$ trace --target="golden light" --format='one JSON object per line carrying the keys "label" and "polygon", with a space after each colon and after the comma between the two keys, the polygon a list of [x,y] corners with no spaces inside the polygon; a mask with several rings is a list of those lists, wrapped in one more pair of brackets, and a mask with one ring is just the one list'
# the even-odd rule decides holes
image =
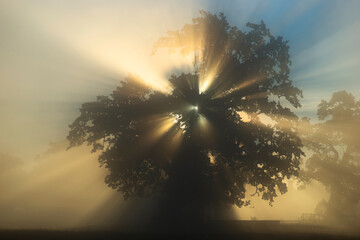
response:
{"label": "golden light", "polygon": [[[165,144],[167,144],[166,147],[167,155],[171,160],[175,154],[176,154],[179,149],[179,147],[184,137],[184,134],[183,134],[185,130],[181,131],[173,131],[171,136],[170,137],[169,141]],[[184,126],[185,127],[180,127],[183,129],[186,127]]]}
{"label": "golden light", "polygon": [[157,121],[156,128],[155,132],[153,132],[149,139],[150,146],[158,141],[162,141],[163,146],[163,150],[170,160],[176,154],[183,139],[186,128],[185,122],[181,121],[182,117],[180,114],[175,114],[171,113]]}
{"label": "golden light", "polygon": [[200,141],[206,144],[210,144],[210,145],[216,142],[216,130],[215,126],[213,126],[211,122],[207,120],[205,116],[201,114],[199,114],[197,120],[194,130],[194,132],[195,136],[199,138],[198,141]]}
{"label": "golden light", "polygon": [[[117,193],[106,186],[103,180],[107,173],[105,168],[99,168],[97,159],[97,154],[89,154],[89,147],[81,147],[66,151],[69,142],[65,141],[58,143],[52,145],[48,151],[38,157],[32,165],[26,170],[18,168],[9,175],[4,181],[7,187],[2,189],[4,196],[0,197],[1,204],[9,209],[2,213],[7,215],[8,221],[2,225],[10,228],[14,227],[29,228],[39,226],[50,228],[74,227],[80,226],[88,220],[87,216],[96,209],[101,208],[105,202]],[[28,220],[29,216],[31,216],[31,221]]]}
{"label": "golden light", "polygon": [[211,84],[214,80],[215,76],[215,71],[213,71],[204,78],[200,77],[202,76],[200,74],[199,85],[199,94],[203,93],[209,88]]}
{"label": "golden light", "polygon": [[178,120],[174,119],[168,118],[170,119],[163,120],[163,122],[162,122],[160,127],[154,132],[154,137],[156,138],[160,137],[169,131],[170,129],[177,121]]}
{"label": "golden light", "polygon": [[165,114],[155,115],[147,120],[148,127],[154,129],[151,131],[149,131],[145,138],[150,147],[160,141],[166,145],[165,150],[170,158],[175,153],[183,138],[183,134],[186,130],[186,124],[182,120],[182,114],[169,113]]}
{"label": "golden light", "polygon": [[[255,77],[254,77],[244,81],[228,90],[216,92],[218,93],[212,98],[220,98],[225,96],[231,93],[248,88],[255,84],[258,84],[266,79],[266,76],[262,75],[260,75]],[[253,95],[244,96],[244,99],[250,99],[261,98],[266,97],[267,93],[268,92],[259,92],[261,93],[251,94]]]}
{"label": "golden light", "polygon": [[241,117],[241,121],[247,123],[251,121],[251,116],[244,111],[238,111],[237,114]]}
{"label": "golden light", "polygon": [[[146,85],[151,85],[154,89],[168,94],[171,90],[167,74],[174,68],[187,70],[192,67],[193,56],[176,53],[170,54],[164,49],[160,49],[152,56],[153,45],[166,30],[175,28],[178,24],[191,17],[191,13],[187,11],[183,14],[175,15],[162,9],[140,9],[136,7],[135,13],[130,13],[122,5],[128,6],[133,4],[120,2],[111,6],[105,3],[99,4],[88,4],[86,9],[72,7],[68,4],[63,4],[55,8],[50,4],[37,5],[32,3],[28,7],[34,11],[28,11],[23,8],[21,17],[28,19],[32,29],[40,31],[47,37],[60,45],[56,47],[66,52],[76,53],[77,58],[91,65],[91,71],[109,78],[121,80],[125,76],[129,74],[135,74],[146,81]],[[163,19],[167,19],[166,23],[158,25]],[[137,21],[128,21],[125,19],[134,19],[134,14]],[[163,11],[159,16],[158,11]],[[68,14],[63,14],[64,10]]]}
{"label": "golden light", "polygon": [[[166,50],[160,49],[151,56],[152,44],[167,30],[181,26],[192,17],[191,5],[195,9],[200,9],[199,3],[185,3],[175,7],[177,14],[169,10],[169,5],[164,3],[162,7],[139,8],[138,4],[122,3],[90,3],[84,8],[78,3],[48,3],[44,1],[40,4],[32,2],[12,3],[2,3],[4,14],[4,31],[13,33],[6,37],[3,46],[6,51],[4,63],[8,57],[10,63],[5,64],[2,75],[4,84],[3,97],[4,106],[13,111],[3,122],[3,147],[7,151],[22,155],[24,162],[29,161],[44,148],[49,141],[62,139],[68,130],[66,121],[59,119],[70,117],[63,106],[87,101],[90,94],[90,88],[82,87],[93,81],[97,84],[92,90],[106,86],[110,89],[130,73],[138,75],[144,85],[148,85],[163,93],[169,93],[172,89],[168,81],[168,74],[174,69],[184,71],[192,70],[194,57],[199,63],[206,56],[211,65],[204,73],[199,72],[199,94],[204,93],[216,85],[216,78],[226,70],[227,61],[198,39],[198,35],[204,35],[209,29],[203,29],[184,40],[193,51],[188,54],[174,53],[169,55]],[[53,152],[40,155],[33,165],[25,164],[26,170],[7,172],[1,179],[0,189],[1,211],[8,206],[15,208],[13,214],[2,213],[4,220],[1,226],[10,226],[5,220],[18,217],[14,224],[27,214],[35,227],[62,226],[74,227],[95,211],[99,211],[115,193],[104,184],[105,169],[99,168],[96,155],[88,155],[89,149],[82,148],[66,151],[63,146]],[[327,37],[294,55],[292,72],[294,81],[302,80],[306,91],[312,90],[315,97],[308,110],[314,110],[326,92],[319,94],[319,89],[306,89],[306,82],[325,82],[331,79],[355,79],[359,75],[358,56],[353,54],[358,37],[354,37],[354,29],[358,29],[354,23]],[[255,201],[256,208],[236,208],[239,220],[253,216],[264,219],[273,219],[275,215],[286,218],[297,216],[301,213],[314,209],[315,205],[325,193],[318,185],[312,189],[320,189],[321,195],[318,190],[296,191],[290,183],[290,190],[286,197],[280,196],[271,209],[266,202]],[[150,143],[165,142],[165,151],[175,152],[183,139],[187,126],[179,114],[165,114],[152,117],[148,126],[152,125],[146,140]],[[283,131],[294,131],[293,119],[286,116],[260,114],[243,111],[237,111],[243,123],[256,125],[266,128],[275,126]],[[228,91],[216,87],[215,99],[236,91],[247,89],[263,81],[266,77],[258,75],[245,80]],[[205,117],[199,116],[196,129],[206,141],[211,139],[217,131]],[[267,91],[243,96],[243,100],[261,99],[268,96]],[[55,108],[54,102],[61,103],[61,110],[52,118],[48,118],[48,111]],[[313,129],[302,123],[295,126],[299,133],[306,134]],[[194,115],[201,115],[202,105],[197,106],[189,105],[187,111],[199,111]],[[325,138],[327,133],[319,131],[309,142]],[[33,105],[40,109],[45,101],[42,114],[34,113],[28,106]],[[336,58],[327,56],[328,50],[337,45]],[[256,8],[241,15],[242,20],[248,20]],[[216,165],[216,157],[209,152],[209,165]],[[289,11],[287,15],[294,19],[300,15]],[[35,132],[45,132],[49,135],[39,137]],[[22,85],[21,78],[25,78],[28,85]],[[304,12],[304,8],[293,8],[297,11]],[[42,145],[34,145],[38,138]],[[52,79],[48,87],[43,84]],[[282,21],[287,26],[290,21]],[[29,36],[20,40],[19,36]],[[21,96],[19,101],[12,101]]]}
{"label": "golden light", "polygon": [[181,115],[175,114],[169,113],[171,114],[164,114],[151,116],[151,117],[152,118],[147,120],[148,124],[149,127],[154,128],[154,131],[149,132],[149,135],[145,137],[147,138],[149,142],[153,142],[158,140],[163,136],[168,133],[173,126],[181,119]]}
{"label": "golden light", "polygon": [[246,186],[246,199],[251,200],[251,206],[239,208],[235,207],[233,209],[238,219],[251,219],[256,216],[257,219],[268,220],[273,220],[275,214],[279,220],[299,220],[301,214],[314,211],[318,202],[319,202],[323,199],[328,199],[329,195],[324,186],[318,182],[314,182],[307,188],[299,191],[296,185],[296,180],[291,179],[287,181],[288,191],[286,194],[278,196],[271,207],[268,202],[263,200],[257,195],[253,195],[255,191],[255,188],[251,186]]}
{"label": "golden light", "polygon": [[[219,74],[220,73],[224,70],[227,63],[226,59],[224,59],[224,55],[219,55],[219,53],[215,52],[215,49],[211,47],[206,47],[204,50],[203,54],[207,59],[205,60],[209,63],[206,67],[206,71],[204,72],[199,71],[199,93],[203,93],[210,88],[214,82],[214,81]],[[231,40],[227,40],[226,45],[225,43],[224,49],[228,48],[229,44],[230,44]],[[202,36],[207,36],[207,33],[205,28],[203,33],[202,31]],[[220,91],[217,92],[220,92],[224,90],[225,89],[216,89]],[[202,60],[204,59],[199,59]]]}
{"label": "golden light", "polygon": [[208,153],[207,157],[208,155],[210,165],[215,165],[216,161],[216,159],[214,155],[210,152],[208,152]]}
{"label": "golden light", "polygon": [[243,99],[246,100],[250,100],[257,99],[266,98],[268,96],[268,92],[266,91],[262,91],[264,92],[260,92],[253,94],[244,96]]}

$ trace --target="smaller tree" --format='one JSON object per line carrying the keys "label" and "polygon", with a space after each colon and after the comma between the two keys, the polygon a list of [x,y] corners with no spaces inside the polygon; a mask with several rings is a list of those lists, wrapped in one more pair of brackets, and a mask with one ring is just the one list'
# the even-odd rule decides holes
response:
{"label": "smaller tree", "polygon": [[358,136],[360,136],[360,101],[356,101],[353,95],[344,91],[340,91],[334,93],[329,101],[322,100],[318,107],[317,116],[322,122],[311,126],[308,122],[309,131],[303,142],[313,153],[306,163],[306,167],[305,176],[310,179],[314,179],[322,183],[327,188],[330,193],[330,197],[327,203],[322,201],[318,207],[324,215],[324,219],[332,223],[353,224],[357,214],[357,210],[360,199],[360,146]]}

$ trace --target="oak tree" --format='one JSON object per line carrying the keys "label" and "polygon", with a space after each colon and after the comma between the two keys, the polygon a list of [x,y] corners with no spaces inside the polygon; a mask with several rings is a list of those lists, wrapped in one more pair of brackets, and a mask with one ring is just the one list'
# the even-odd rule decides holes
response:
{"label": "oak tree", "polygon": [[258,24],[247,23],[247,32],[230,25],[222,13],[216,15],[202,10],[201,15],[178,31],[170,31],[155,44],[154,49],[168,48],[170,53],[178,51],[182,54],[195,56],[194,72],[175,74],[168,78],[173,90],[167,94],[153,89],[134,76],[126,77],[110,96],[98,96],[97,101],[84,103],[80,109],[80,115],[70,126],[69,139],[71,147],[86,143],[92,146],[94,151],[100,151],[99,162],[110,171],[104,182],[122,193],[126,197],[160,194],[166,199],[168,210],[175,209],[178,216],[187,216],[203,211],[206,206],[223,202],[234,204],[240,207],[249,204],[245,195],[247,186],[254,186],[262,198],[272,203],[278,192],[284,193],[288,190],[284,180],[298,174],[302,143],[296,132],[297,117],[289,107],[300,107],[301,90],[295,87],[289,77],[291,63],[288,42],[281,37],[274,37],[262,21]]}

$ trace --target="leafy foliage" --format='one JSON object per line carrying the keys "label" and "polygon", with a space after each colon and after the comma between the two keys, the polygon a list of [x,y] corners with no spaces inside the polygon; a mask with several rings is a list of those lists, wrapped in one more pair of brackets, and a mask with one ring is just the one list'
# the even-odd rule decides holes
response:
{"label": "leafy foliage", "polygon": [[310,131],[305,140],[307,147],[312,150],[313,154],[307,161],[306,176],[310,179],[314,179],[324,184],[330,192],[330,198],[326,205],[325,209],[323,212],[327,220],[345,223],[354,223],[353,219],[356,207],[360,200],[360,189],[359,185],[360,179],[360,145],[358,139],[360,135],[360,101],[356,101],[353,95],[344,91],[340,91],[334,93],[329,101],[322,100],[318,107],[318,117],[322,122],[309,127]]}
{"label": "leafy foliage", "polygon": [[[284,179],[298,174],[299,160],[303,153],[300,148],[302,144],[296,133],[296,115],[281,103],[287,100],[293,107],[299,107],[300,90],[293,86],[289,76],[289,68],[290,64],[287,41],[271,35],[263,22],[259,24],[248,23],[249,32],[244,32],[236,27],[231,27],[223,14],[215,15],[202,11],[200,17],[193,19],[192,24],[187,24],[179,31],[171,31],[156,43],[154,49],[165,47],[171,52],[178,51],[185,55],[196,53],[195,72],[171,76],[169,80],[173,88],[172,93],[166,94],[154,90],[143,84],[134,76],[128,76],[110,96],[99,96],[97,101],[83,104],[80,110],[81,114],[70,126],[69,140],[72,147],[85,143],[93,146],[93,151],[102,151],[98,161],[110,171],[105,181],[109,186],[122,192],[126,198],[133,196],[145,196],[158,192],[165,194],[172,206],[183,208],[191,205],[198,207],[217,202],[227,202],[240,207],[249,203],[245,198],[246,184],[254,186],[262,193],[262,198],[272,202],[277,195],[276,188],[282,193],[288,191]],[[202,81],[210,74],[213,80],[206,90],[201,90]]]}

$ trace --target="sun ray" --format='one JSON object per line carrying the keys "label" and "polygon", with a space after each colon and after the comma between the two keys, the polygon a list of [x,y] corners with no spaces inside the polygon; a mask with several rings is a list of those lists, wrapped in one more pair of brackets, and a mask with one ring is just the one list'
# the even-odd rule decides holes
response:
{"label": "sun ray", "polygon": [[211,122],[206,119],[206,117],[200,114],[200,115],[198,118],[196,129],[198,129],[198,134],[200,137],[202,142],[209,144],[214,142],[216,138],[215,135],[215,128]]}
{"label": "sun ray", "polygon": [[[229,89],[225,91],[218,91],[216,95],[213,96],[213,99],[220,98],[224,97],[237,92],[244,91],[244,93],[246,93],[245,89],[251,87],[254,85],[259,84],[263,81],[266,80],[266,77],[262,75],[261,75],[242,81],[236,86]],[[245,98],[253,99],[258,98],[262,98],[263,96],[263,94],[268,93],[265,91],[263,92],[256,93],[249,95],[242,96]]]}
{"label": "sun ray", "polygon": [[155,131],[151,132],[151,141],[155,141],[157,140],[164,135],[176,124],[178,120],[176,116],[174,117],[173,117],[170,115],[166,116],[165,116],[154,121],[156,122],[152,124],[156,125],[155,126]]}
{"label": "sun ray", "polygon": [[[199,82],[200,88],[199,86],[200,93],[203,93],[210,89],[215,88],[217,93],[218,92],[217,88],[220,86],[213,86],[215,80],[220,73],[224,70],[227,63],[227,59],[225,59],[225,55],[223,55],[214,52],[216,51],[212,48],[208,47],[204,55],[206,55],[208,59],[206,60],[211,63],[209,63],[204,72],[200,71],[199,72]],[[225,45],[224,48],[225,49],[229,46],[231,41],[228,39]]]}
{"label": "sun ray", "polygon": [[[80,226],[81,222],[96,206],[100,205],[109,198],[116,192],[106,186],[103,181],[106,174],[106,170],[98,167],[97,156],[88,153],[88,147],[84,147],[77,149],[66,151],[66,144],[57,144],[51,152],[38,157],[35,164],[29,169],[25,171],[19,169],[13,173],[9,177],[6,181],[11,181],[11,188],[3,189],[5,196],[1,197],[1,201],[17,219],[17,226],[24,227],[35,227],[40,225],[44,227],[51,228],[73,227]],[[29,222],[23,214],[27,212],[31,215],[32,221]],[[20,211],[11,212],[14,208],[22,210]]]}

